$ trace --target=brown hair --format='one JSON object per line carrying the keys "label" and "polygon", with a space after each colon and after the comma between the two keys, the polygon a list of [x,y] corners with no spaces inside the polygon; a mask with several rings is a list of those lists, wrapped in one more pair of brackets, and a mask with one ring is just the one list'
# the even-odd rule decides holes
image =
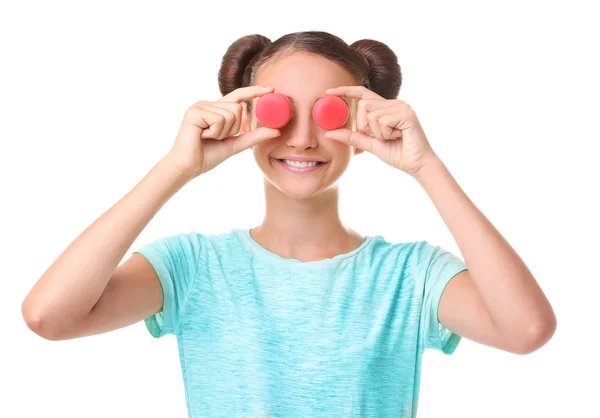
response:
{"label": "brown hair", "polygon": [[[376,40],[366,39],[357,41],[349,45],[339,37],[323,31],[304,31],[285,35],[273,42],[266,37],[258,34],[248,35],[238,39],[230,45],[223,57],[218,74],[218,82],[221,93],[225,95],[238,88],[252,85],[257,70],[271,58],[296,51],[302,51],[323,56],[337,63],[347,70],[355,77],[358,84],[362,85],[387,99],[393,99],[397,97],[401,86],[402,77],[396,54],[385,44]],[[250,102],[247,109],[250,110]]]}

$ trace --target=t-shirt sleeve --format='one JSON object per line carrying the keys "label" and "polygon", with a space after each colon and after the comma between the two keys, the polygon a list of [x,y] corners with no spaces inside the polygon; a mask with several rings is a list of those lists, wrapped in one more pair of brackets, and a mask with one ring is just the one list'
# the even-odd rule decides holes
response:
{"label": "t-shirt sleeve", "polygon": [[142,255],[148,260],[156,272],[160,281],[164,296],[162,310],[145,319],[145,324],[151,335],[157,338],[169,334],[175,334],[179,327],[184,309],[195,280],[201,253],[201,234],[193,233],[183,233],[158,239],[133,252]]}
{"label": "t-shirt sleeve", "polygon": [[443,291],[452,278],[462,271],[467,269],[465,262],[457,256],[439,246],[433,246],[426,241],[422,242],[420,265],[423,276],[423,294],[420,327],[420,333],[424,341],[424,349],[431,348],[446,354],[453,354],[462,337],[448,329],[439,322],[438,313],[439,305]]}

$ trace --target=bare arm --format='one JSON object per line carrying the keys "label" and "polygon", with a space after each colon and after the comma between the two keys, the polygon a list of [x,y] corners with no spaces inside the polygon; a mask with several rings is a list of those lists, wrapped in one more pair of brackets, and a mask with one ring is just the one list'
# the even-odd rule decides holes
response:
{"label": "bare arm", "polygon": [[198,101],[187,109],[172,149],[130,192],[80,234],[46,271],[28,294],[22,305],[23,316],[29,328],[42,337],[52,340],[66,339],[109,331],[134,323],[161,310],[163,301],[162,288],[159,279],[149,262],[142,255],[134,254],[122,265],[118,266],[125,253],[154,216],[167,201],[189,181],[211,170],[228,158],[260,142],[281,135],[279,130],[262,127],[252,130],[247,129],[247,118],[241,103],[273,91],[273,87],[249,86],[236,89],[215,102]]}
{"label": "bare arm", "polygon": [[160,310],[163,302],[162,288],[152,267],[141,255],[135,254],[122,265],[118,266],[127,251],[141,232],[165,203],[191,179],[180,171],[166,158],[162,158],[134,188],[79,235],[44,273],[23,301],[22,308],[23,316],[29,328],[46,339],[58,340],[105,332],[134,323]]}
{"label": "bare arm", "polygon": [[439,306],[439,321],[445,326],[460,335],[477,342],[518,354],[528,354],[538,349],[549,341],[555,331],[557,322],[552,306],[527,266],[499,232],[472,202],[458,184],[442,161],[437,159],[418,173],[415,177],[430,197],[455,239],[468,267],[468,271],[463,271],[451,280],[443,294]]}

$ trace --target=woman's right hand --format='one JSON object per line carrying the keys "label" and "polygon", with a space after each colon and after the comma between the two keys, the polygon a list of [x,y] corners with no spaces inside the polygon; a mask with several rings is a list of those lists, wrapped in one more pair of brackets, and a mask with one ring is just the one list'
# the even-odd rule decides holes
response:
{"label": "woman's right hand", "polygon": [[236,89],[215,102],[201,101],[195,103],[187,109],[175,142],[166,159],[175,165],[183,173],[192,179],[214,168],[228,158],[264,140],[280,136],[279,130],[263,127],[238,135],[244,109],[241,103],[274,91],[273,87],[249,86]]}

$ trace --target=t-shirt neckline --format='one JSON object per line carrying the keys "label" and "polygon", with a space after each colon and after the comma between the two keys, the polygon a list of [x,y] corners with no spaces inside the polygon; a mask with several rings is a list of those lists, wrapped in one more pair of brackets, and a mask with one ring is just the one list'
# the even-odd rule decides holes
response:
{"label": "t-shirt neckline", "polygon": [[304,261],[292,258],[285,258],[268,250],[262,246],[251,236],[250,232],[252,228],[238,228],[234,230],[254,252],[275,260],[281,262],[299,265],[311,265],[328,264],[353,257],[366,248],[374,238],[373,236],[366,235],[360,246],[346,253],[339,254],[333,257],[320,260]]}

